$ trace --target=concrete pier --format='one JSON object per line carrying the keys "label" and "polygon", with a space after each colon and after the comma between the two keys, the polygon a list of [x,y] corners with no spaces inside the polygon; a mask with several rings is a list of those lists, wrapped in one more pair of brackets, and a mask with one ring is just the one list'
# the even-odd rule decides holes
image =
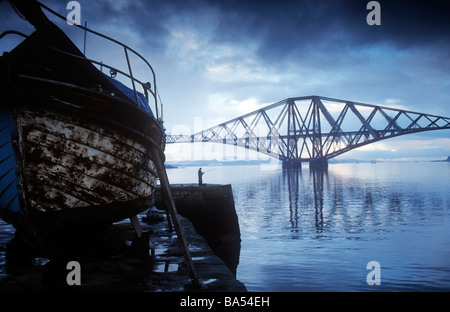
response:
{"label": "concrete pier", "polygon": [[309,165],[310,169],[315,170],[327,170],[328,168],[328,160],[325,158],[316,158],[318,159],[314,159],[310,160]]}
{"label": "concrete pier", "polygon": [[[171,187],[171,193],[179,214],[189,219],[192,223],[196,230],[207,242],[216,255],[220,257],[226,264],[231,271],[235,274],[239,259],[241,239],[237,213],[236,214],[231,184],[222,185],[218,184],[203,184],[203,186],[199,186],[195,184],[173,184]],[[161,190],[158,188],[155,196],[156,205],[159,209],[164,210],[165,205]]]}
{"label": "concrete pier", "polygon": [[285,169],[301,169],[302,167],[301,161],[299,160],[287,160],[282,162],[282,168]]}
{"label": "concrete pier", "polygon": [[[318,158],[316,159],[311,159],[309,162],[309,168],[313,170],[327,170],[328,168],[328,160],[325,158]],[[282,162],[282,168],[285,169],[301,169],[302,167],[302,163],[301,161],[296,159],[291,159],[293,160],[287,160]]]}
{"label": "concrete pier", "polygon": [[[137,292],[183,292],[190,291],[217,292],[243,292],[247,291],[244,284],[237,280],[235,275],[219,257],[215,255],[204,238],[198,234],[191,222],[186,218],[180,215],[180,222],[191,253],[194,265],[200,280],[204,287],[200,289],[192,289],[190,279],[175,231],[169,231],[165,215],[162,211],[163,220],[152,222],[141,221],[145,214],[138,216],[144,233],[144,240],[136,240],[136,234],[131,224],[128,220],[113,225],[105,235],[90,239],[86,248],[87,255],[79,255],[79,258],[64,258],[54,261],[39,258],[35,258],[30,266],[7,269],[0,280],[0,292],[37,291],[102,291]],[[69,260],[80,262],[81,285],[75,285],[69,286],[66,279],[70,271],[65,268]]]}

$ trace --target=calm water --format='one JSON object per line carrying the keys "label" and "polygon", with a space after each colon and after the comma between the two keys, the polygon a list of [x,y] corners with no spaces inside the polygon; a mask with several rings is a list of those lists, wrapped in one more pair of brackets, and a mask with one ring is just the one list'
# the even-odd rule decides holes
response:
{"label": "calm water", "polygon": [[[241,251],[236,277],[245,284],[249,291],[281,291],[285,292],[306,291],[450,291],[450,162],[412,162],[401,163],[330,164],[327,173],[311,173],[306,165],[301,171],[271,171],[259,166],[205,167],[204,183],[231,183],[241,230]],[[171,183],[195,182],[197,168],[187,167],[167,170]],[[380,285],[368,285],[366,277],[374,270],[365,268],[370,260],[380,263]]]}
{"label": "calm water", "polygon": [[[345,164],[330,164],[327,173],[311,173],[306,165],[301,171],[270,170],[267,166],[228,166],[204,167],[204,183],[232,184],[236,208],[241,230],[241,251],[236,277],[244,283],[249,291],[295,292],[300,291],[450,291],[450,162],[412,162],[407,163]],[[196,183],[198,167],[168,169],[170,183]],[[6,244],[12,236],[12,229],[7,225],[0,223],[0,278],[5,275],[3,269]],[[380,285],[368,285],[366,278],[373,270],[365,268],[370,260],[380,263]]]}

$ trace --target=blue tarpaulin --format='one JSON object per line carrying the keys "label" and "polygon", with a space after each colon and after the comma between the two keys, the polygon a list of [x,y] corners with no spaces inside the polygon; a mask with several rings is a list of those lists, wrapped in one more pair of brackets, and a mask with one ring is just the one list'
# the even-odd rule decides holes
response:
{"label": "blue tarpaulin", "polygon": [[[135,103],[136,101],[134,90],[128,87],[121,82],[113,78],[109,77],[105,75],[114,86],[118,89],[132,101]],[[148,103],[144,94],[140,92],[136,91],[137,95],[138,103],[139,107],[143,109],[149,113],[153,116],[154,116],[152,111]]]}

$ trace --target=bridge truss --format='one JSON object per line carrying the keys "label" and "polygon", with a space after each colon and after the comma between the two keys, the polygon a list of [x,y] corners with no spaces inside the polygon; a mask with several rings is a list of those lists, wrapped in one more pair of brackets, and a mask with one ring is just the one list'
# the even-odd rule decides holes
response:
{"label": "bridge truss", "polygon": [[289,98],[191,135],[167,135],[166,143],[181,143],[210,142],[228,144],[241,147],[259,152],[281,160],[284,167],[301,167],[301,162],[309,162],[310,166],[320,168],[326,167],[329,159],[353,149],[378,141],[402,135],[433,130],[450,129],[450,118],[388,107],[360,103],[318,96],[308,96],[304,97]]}

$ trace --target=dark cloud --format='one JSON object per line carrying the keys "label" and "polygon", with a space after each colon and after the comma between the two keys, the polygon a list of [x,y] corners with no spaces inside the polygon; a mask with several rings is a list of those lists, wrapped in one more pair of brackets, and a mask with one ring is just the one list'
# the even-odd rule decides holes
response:
{"label": "dark cloud", "polygon": [[[430,45],[448,49],[450,45],[450,0],[430,0],[424,1],[410,0],[380,0],[382,26],[368,26],[365,19],[369,11],[366,6],[369,1],[361,0],[216,0],[191,0],[175,1],[171,0],[101,1],[80,0],[83,11],[83,19],[88,21],[92,27],[104,25],[119,27],[128,27],[150,42],[152,46],[163,49],[170,35],[171,24],[175,21],[193,26],[211,12],[215,12],[215,25],[199,25],[204,28],[212,28],[214,42],[245,46],[251,42],[258,45],[258,55],[265,59],[283,59],[290,55],[300,56],[313,53],[319,53],[325,49],[333,49],[336,53],[344,53],[349,50],[364,48],[383,43],[389,44],[400,49],[416,48]],[[65,1],[50,0],[42,2],[63,14],[67,12],[65,8]]]}
{"label": "dark cloud", "polygon": [[293,53],[300,56],[304,53],[319,53],[323,49],[332,49],[337,53],[351,49],[368,47],[382,43],[389,44],[402,49],[414,48],[430,45],[438,45],[449,48],[450,2],[445,0],[415,1],[398,0],[394,1],[379,1],[381,8],[381,26],[369,26],[366,22],[366,17],[370,10],[365,9],[368,2],[359,0],[331,1],[318,0],[314,1],[299,0],[301,1],[216,1],[212,4],[219,8],[222,13],[222,19],[217,30],[216,40],[221,41],[244,43],[249,40],[259,40],[260,46],[259,52],[261,56],[269,58],[282,58]]}

